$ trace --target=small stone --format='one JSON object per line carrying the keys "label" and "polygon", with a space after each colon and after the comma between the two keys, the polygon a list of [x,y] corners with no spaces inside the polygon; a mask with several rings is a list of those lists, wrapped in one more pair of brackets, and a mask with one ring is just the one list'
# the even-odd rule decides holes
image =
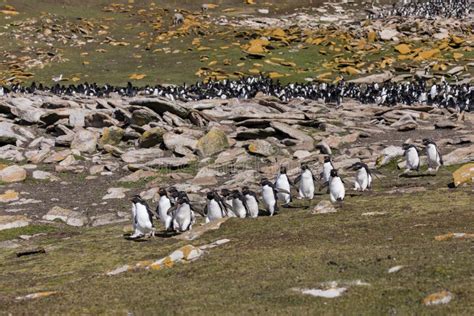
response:
{"label": "small stone", "polygon": [[392,266],[389,270],[388,268],[388,273],[394,273],[399,271],[403,268],[405,267],[402,265],[398,265],[393,267]]}
{"label": "small stone", "polygon": [[54,181],[59,179],[53,175],[49,172],[39,170],[35,170],[32,175],[34,179],[41,180],[49,180]]}
{"label": "small stone", "polygon": [[273,155],[275,151],[272,145],[268,142],[264,140],[258,139],[251,142],[248,146],[248,150],[250,153],[266,157]]}
{"label": "small stone", "polygon": [[451,292],[445,290],[440,292],[434,293],[429,295],[423,299],[423,304],[427,306],[443,304],[447,304],[448,303],[452,300],[453,296]]}
{"label": "small stone", "polygon": [[27,176],[26,170],[23,168],[17,165],[12,165],[0,170],[0,181],[6,183],[21,182],[25,180]]}
{"label": "small stone", "polygon": [[13,190],[7,190],[5,193],[1,194],[0,195],[0,202],[6,203],[18,200],[19,198],[19,193]]}
{"label": "small stone", "polygon": [[322,200],[316,205],[311,213],[312,214],[318,214],[333,213],[337,212],[337,211],[330,201],[326,200]]}
{"label": "small stone", "polygon": [[21,227],[28,226],[31,220],[24,216],[20,215],[11,215],[13,216],[7,215],[3,215],[5,216],[0,216],[0,231],[2,230]]}
{"label": "small stone", "polygon": [[122,199],[126,197],[125,192],[131,191],[129,190],[131,189],[121,188],[110,188],[107,190],[107,194],[102,198],[103,200],[112,199]]}
{"label": "small stone", "polygon": [[141,180],[156,177],[157,174],[153,171],[149,171],[140,169],[129,175],[125,176],[120,179],[119,178],[119,182],[137,182]]}

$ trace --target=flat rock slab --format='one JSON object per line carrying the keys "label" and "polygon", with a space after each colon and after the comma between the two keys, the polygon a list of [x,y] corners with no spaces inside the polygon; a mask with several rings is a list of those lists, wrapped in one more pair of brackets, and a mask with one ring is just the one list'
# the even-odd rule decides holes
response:
{"label": "flat rock slab", "polygon": [[11,215],[7,215],[3,216],[0,216],[0,230],[23,227],[27,226],[30,224],[31,220],[24,216],[20,215],[15,215],[9,216]]}
{"label": "flat rock slab", "polygon": [[201,226],[196,226],[190,231],[174,236],[173,237],[174,239],[183,240],[194,240],[198,238],[204,234],[205,232],[219,229],[222,224],[226,222],[229,218],[230,217],[224,217],[226,218],[219,219],[203,225]]}
{"label": "flat rock slab", "polygon": [[107,194],[102,198],[103,200],[114,199],[122,199],[126,197],[125,192],[131,191],[129,190],[131,189],[123,188],[110,188],[107,190]]}

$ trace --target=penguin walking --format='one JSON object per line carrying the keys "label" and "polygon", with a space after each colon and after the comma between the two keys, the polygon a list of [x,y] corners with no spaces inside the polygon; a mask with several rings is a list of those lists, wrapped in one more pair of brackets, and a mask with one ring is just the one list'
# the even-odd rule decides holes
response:
{"label": "penguin walking", "polygon": [[279,191],[277,194],[277,198],[285,203],[284,204],[284,205],[288,205],[292,200],[291,194],[285,193],[280,190],[284,190],[288,192],[291,192],[291,185],[294,185],[293,184],[287,175],[287,170],[285,166],[281,166],[279,173],[277,175],[275,183],[275,188]]}
{"label": "penguin walking", "polygon": [[155,229],[153,223],[153,215],[148,205],[139,195],[135,195],[132,199],[132,205],[133,227],[134,231],[130,238],[137,238],[146,236],[151,237],[155,237]]}
{"label": "penguin walking", "polygon": [[192,229],[192,226],[195,222],[195,214],[188,198],[185,194],[180,194],[177,199],[177,204],[173,207],[167,211],[172,214],[173,222],[173,229],[178,232],[184,232]]}
{"label": "penguin walking", "polygon": [[330,198],[331,202],[335,203],[336,202],[342,202],[345,196],[345,189],[343,181],[338,175],[338,173],[336,169],[332,169],[330,175],[331,177],[329,183],[329,190]]}
{"label": "penguin walking", "polygon": [[324,157],[323,172],[322,170],[321,176],[323,180],[324,183],[329,182],[330,178],[330,173],[332,169],[335,169],[332,163],[331,158],[330,156],[326,156]]}
{"label": "penguin walking", "polygon": [[249,190],[249,188],[247,187],[243,187],[242,189],[242,193],[246,201],[247,206],[249,215],[249,217],[255,218],[258,217],[259,209],[257,194],[253,191]]}
{"label": "penguin walking", "polygon": [[299,194],[300,198],[313,199],[314,195],[315,188],[314,183],[316,180],[312,172],[306,164],[302,164],[301,167],[301,174],[296,178],[295,183],[299,183]]}
{"label": "penguin walking", "polygon": [[218,193],[214,191],[211,191],[207,193],[207,200],[206,209],[204,213],[206,214],[205,220],[207,224],[208,223],[215,220],[220,219],[226,216],[226,209],[221,198],[218,194]]}
{"label": "penguin walking", "polygon": [[273,214],[278,211],[277,196],[277,192],[273,184],[268,179],[264,179],[261,181],[262,191],[262,195],[263,203],[265,207],[265,209],[269,212],[270,216],[271,216],[275,215]]}
{"label": "penguin walking", "polygon": [[367,164],[361,162],[357,162],[351,166],[350,169],[356,171],[355,184],[354,190],[359,191],[364,191],[371,188],[372,180],[372,176]]}
{"label": "penguin walking", "polygon": [[245,218],[249,212],[245,197],[244,197],[242,193],[237,190],[233,190],[232,193],[232,208],[235,215],[240,218]]}
{"label": "penguin walking", "polygon": [[434,169],[436,173],[438,171],[439,167],[443,165],[443,160],[438,148],[438,147],[433,140],[429,139],[423,139],[423,145],[425,145],[425,147],[428,163],[428,172],[430,172]]}
{"label": "penguin walking", "polygon": [[236,216],[233,211],[232,205],[233,201],[232,203],[233,197],[232,199],[232,194],[229,189],[224,188],[222,189],[221,190],[221,194],[223,201],[224,204],[227,210],[227,216],[230,217],[236,217]]}
{"label": "penguin walking", "polygon": [[417,148],[413,145],[411,144],[403,144],[402,148],[405,150],[404,154],[406,162],[406,170],[402,173],[405,174],[413,170],[419,171],[420,164],[420,160]]}
{"label": "penguin walking", "polygon": [[165,230],[168,231],[172,229],[172,217],[169,213],[168,215],[168,211],[172,206],[172,202],[170,198],[168,196],[167,192],[164,188],[160,188],[159,192],[160,198],[158,203],[156,212],[158,215],[163,225]]}

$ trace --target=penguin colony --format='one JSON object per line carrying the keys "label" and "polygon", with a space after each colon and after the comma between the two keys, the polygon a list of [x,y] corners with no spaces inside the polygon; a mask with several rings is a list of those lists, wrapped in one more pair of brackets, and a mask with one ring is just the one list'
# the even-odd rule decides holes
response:
{"label": "penguin colony", "polygon": [[165,97],[173,101],[177,100],[185,102],[207,99],[227,99],[231,98],[248,99],[255,97],[258,92],[276,97],[285,102],[295,98],[301,98],[313,100],[320,100],[326,103],[334,103],[339,106],[344,98],[354,99],[364,104],[376,104],[386,106],[393,106],[400,103],[408,105],[420,104],[457,109],[461,111],[474,111],[474,86],[468,83],[458,84],[449,84],[443,76],[439,83],[430,83],[422,79],[405,83],[385,83],[363,84],[347,83],[343,80],[336,84],[330,84],[323,82],[293,83],[284,85],[265,76],[261,76],[245,77],[235,80],[230,80],[199,82],[193,85],[171,86],[154,86],[136,87],[130,82],[124,87],[106,85],[102,86],[87,83],[64,86],[57,83],[51,87],[33,83],[27,87],[16,84],[10,87],[0,87],[0,96],[10,93],[33,93],[41,91],[63,96],[78,96],[107,97],[113,93],[128,97],[145,96]]}
{"label": "penguin colony", "polygon": [[391,6],[385,8],[378,12],[370,10],[368,18],[374,19],[385,18],[390,16],[411,17],[420,17],[428,19],[437,17],[452,18],[462,18],[467,16],[473,12],[471,0],[432,0],[428,1],[410,0],[405,0],[401,3],[395,3]]}
{"label": "penguin colony", "polygon": [[[260,179],[260,194],[251,190],[245,186],[241,190],[224,188],[219,193],[215,190],[209,191],[206,195],[205,207],[203,211],[198,210],[192,205],[186,192],[178,191],[175,187],[163,188],[159,190],[160,197],[155,211],[153,212],[146,202],[137,194],[132,199],[133,233],[130,238],[152,237],[155,233],[155,227],[153,223],[153,216],[159,220],[164,231],[169,232],[180,233],[191,230],[196,221],[196,213],[200,214],[207,223],[226,217],[249,218],[256,218],[261,214],[259,206],[263,206],[267,215],[272,216],[278,213],[280,204],[283,207],[290,207],[293,200],[292,187],[297,191],[297,198],[309,201],[313,200],[318,183],[320,190],[326,187],[331,203],[342,203],[345,197],[346,189],[345,183],[332,163],[330,156],[325,156],[321,173],[316,177],[306,163],[301,164],[301,171],[293,182],[288,176],[286,167],[282,165],[273,182],[266,178]],[[347,168],[355,172],[354,185],[354,191],[364,191],[372,189],[373,173],[364,162],[358,162]],[[443,159],[437,146],[432,139],[422,139],[428,164],[428,173],[436,173],[443,164]],[[403,144],[406,166],[403,174],[420,170],[420,151],[414,144]]]}

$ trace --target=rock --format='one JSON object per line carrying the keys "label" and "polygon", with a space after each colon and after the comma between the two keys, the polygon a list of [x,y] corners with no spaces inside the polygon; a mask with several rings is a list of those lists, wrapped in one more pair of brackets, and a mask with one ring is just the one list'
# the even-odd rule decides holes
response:
{"label": "rock", "polygon": [[389,269],[388,270],[389,275],[390,273],[394,273],[399,271],[403,268],[405,267],[402,265],[398,265],[393,267],[392,267]]}
{"label": "rock", "polygon": [[397,130],[400,131],[407,131],[416,129],[418,125],[417,123],[411,115],[407,114],[405,114],[396,122],[391,125],[391,127],[397,127]]}
{"label": "rock", "polygon": [[69,121],[69,125],[72,127],[77,128],[81,128],[85,126],[85,111],[81,109],[75,109],[71,111],[70,110]]}
{"label": "rock", "polygon": [[103,200],[112,199],[122,199],[126,197],[125,192],[131,191],[129,190],[131,189],[121,188],[110,188],[107,190],[107,194],[102,198]]}
{"label": "rock", "polygon": [[166,157],[164,158],[158,158],[150,161],[143,164],[131,164],[128,166],[130,170],[137,170],[143,168],[169,168],[173,169],[186,167],[197,160],[193,158],[185,157]]}
{"label": "rock", "polygon": [[215,127],[213,127],[209,132],[198,140],[196,147],[198,154],[202,157],[208,157],[218,153],[224,150],[229,147],[229,142],[226,135],[224,131]]}
{"label": "rock", "polygon": [[469,147],[465,147],[459,148],[446,155],[443,156],[444,165],[449,166],[449,165],[460,164],[474,161],[474,145],[470,145]]}
{"label": "rock", "polygon": [[453,174],[453,182],[456,188],[457,186],[464,184],[473,184],[474,182],[474,163],[470,163],[465,165],[464,165],[456,170]]}
{"label": "rock", "polygon": [[454,75],[461,72],[465,70],[465,67],[463,66],[457,66],[452,68],[446,73],[449,75]]}
{"label": "rock", "polygon": [[161,115],[165,113],[165,112],[169,112],[174,114],[184,119],[188,118],[189,110],[184,107],[178,102],[174,102],[164,98],[141,98],[130,101],[130,105],[134,105],[143,106],[151,109],[155,112]]}
{"label": "rock", "polygon": [[92,224],[91,226],[94,227],[106,225],[121,223],[123,222],[130,221],[130,219],[126,218],[119,218],[113,213],[105,213],[107,214],[103,214],[91,218]]}
{"label": "rock", "polygon": [[77,164],[77,161],[73,155],[70,155],[67,157],[59,163],[59,165],[65,167],[69,167],[74,165]]}
{"label": "rock", "polygon": [[91,113],[90,113],[85,116],[85,127],[103,128],[106,127],[117,125],[120,123],[107,114],[102,112],[98,112],[96,111]]}
{"label": "rock", "polygon": [[0,148],[0,159],[14,161],[19,162],[24,160],[25,158],[20,151],[17,150],[17,147],[10,145],[6,145],[1,147]]}
{"label": "rock", "polygon": [[362,77],[348,81],[351,83],[356,83],[361,84],[363,83],[368,84],[379,83],[383,83],[392,79],[394,76],[390,71],[386,71],[380,74],[376,74]]}
{"label": "rock", "polygon": [[385,165],[389,163],[392,159],[404,155],[404,151],[402,147],[396,146],[391,145],[382,150],[382,155],[377,158],[376,165],[380,167]]}
{"label": "rock", "polygon": [[195,139],[190,138],[185,136],[185,135],[168,132],[163,135],[163,141],[167,149],[174,151],[177,147],[184,147],[188,148],[193,151],[197,149],[196,148],[198,141]]}
{"label": "rock", "polygon": [[304,294],[309,295],[317,297],[329,298],[333,298],[341,296],[347,289],[348,288],[342,287],[340,288],[319,289],[294,289]]}
{"label": "rock", "polygon": [[140,109],[133,111],[131,120],[133,125],[141,126],[145,125],[151,122],[161,121],[161,117],[150,109],[146,108],[142,108],[144,109]]}
{"label": "rock", "polygon": [[57,152],[53,152],[50,156],[45,159],[44,158],[44,163],[56,163],[60,162],[65,159],[72,154],[72,151],[70,150],[64,150]]}
{"label": "rock", "polygon": [[88,130],[84,129],[82,129],[76,133],[71,144],[71,149],[76,149],[80,151],[81,152],[90,153],[94,153],[96,150],[97,142],[97,138],[96,134]]}
{"label": "rock", "polygon": [[56,181],[60,179],[56,177],[49,172],[47,172],[39,170],[35,170],[32,175],[34,179],[41,180],[47,180]]}
{"label": "rock", "polygon": [[319,142],[315,147],[320,150],[321,154],[328,155],[332,155],[332,151],[329,145],[323,140],[324,141]]}
{"label": "rock", "polygon": [[83,216],[80,212],[73,211],[69,209],[60,207],[59,206],[55,206],[49,210],[47,214],[42,217],[44,220],[51,221],[58,219],[62,221],[71,226],[80,227],[84,226],[87,222],[87,217]]}
{"label": "rock", "polygon": [[24,216],[20,215],[14,215],[12,216],[8,215],[3,215],[5,216],[0,216],[0,231],[2,230],[21,227],[28,226],[31,221],[31,220]]}
{"label": "rock", "polygon": [[457,127],[457,124],[449,120],[445,119],[443,120],[438,121],[434,124],[435,128],[440,129],[453,129]]}
{"label": "rock", "polygon": [[226,222],[229,218],[230,217],[224,217],[226,218],[219,219],[206,224],[201,226],[193,226],[193,229],[184,233],[172,237],[179,240],[194,240],[198,238],[204,234],[206,232],[219,229],[222,224]]}
{"label": "rock", "polygon": [[260,155],[266,157],[273,155],[275,153],[275,149],[273,147],[270,143],[266,141],[261,139],[257,139],[257,140],[251,142],[248,146],[248,151],[253,154]]}
{"label": "rock", "polygon": [[40,122],[40,119],[44,112],[44,110],[34,107],[32,101],[28,99],[24,98],[14,98],[10,100],[12,106],[11,110],[12,114],[24,121],[31,123],[36,123]]}
{"label": "rock", "polygon": [[27,176],[26,170],[23,168],[17,165],[12,165],[0,170],[0,181],[6,183],[20,182],[25,180]]}
{"label": "rock", "polygon": [[18,200],[19,198],[19,193],[13,190],[7,190],[5,193],[1,194],[0,195],[0,202],[6,203]]}
{"label": "rock", "polygon": [[164,151],[159,148],[147,148],[149,149],[145,149],[131,150],[121,155],[121,158],[124,162],[129,163],[141,163],[139,162],[149,161],[158,157],[163,157],[164,155]]}
{"label": "rock", "polygon": [[473,239],[474,237],[474,233],[454,233],[450,232],[452,233],[448,233],[441,235],[436,236],[433,238],[437,241],[445,241],[453,239],[459,239],[463,240],[468,239]]}
{"label": "rock", "polygon": [[157,176],[156,172],[152,171],[140,170],[138,170],[133,173],[129,175],[125,176],[120,179],[119,178],[119,182],[137,182],[143,179],[152,178]]}
{"label": "rock", "polygon": [[224,175],[223,174],[223,173],[211,168],[207,167],[202,167],[199,171],[195,177],[192,181],[193,184],[206,186],[215,185],[218,183],[216,177]]}
{"label": "rock", "polygon": [[25,138],[21,136],[14,130],[15,126],[14,124],[7,122],[0,122],[0,146],[7,145],[7,144],[16,145],[17,140],[26,140]]}
{"label": "rock", "polygon": [[311,156],[311,153],[309,151],[303,150],[298,150],[293,153],[293,156],[295,159],[302,160],[306,158]]}
{"label": "rock", "polygon": [[93,175],[99,174],[105,170],[105,166],[103,165],[95,165],[89,168],[89,172],[92,176]]}
{"label": "rock", "polygon": [[106,144],[115,146],[119,144],[122,139],[124,135],[124,130],[119,127],[113,126],[109,127],[107,127],[103,129],[101,138],[99,140],[99,145],[103,147]]}
{"label": "rock", "polygon": [[393,29],[385,29],[379,32],[379,37],[383,40],[387,41],[391,40],[395,37],[399,36],[399,32],[397,30]]}
{"label": "rock", "polygon": [[58,294],[58,292],[56,291],[50,291],[46,292],[40,292],[29,294],[24,296],[20,296],[16,297],[16,300],[28,300],[42,298]]}
{"label": "rock", "polygon": [[270,124],[274,129],[286,135],[291,138],[299,140],[302,144],[296,145],[297,149],[306,150],[310,151],[314,150],[314,139],[310,136],[303,132],[295,128],[294,128],[287,124],[280,122],[273,121]]}
{"label": "rock", "polygon": [[338,211],[334,208],[334,207],[330,201],[326,200],[322,200],[315,206],[311,213],[312,214],[318,214],[333,213]]}
{"label": "rock", "polygon": [[440,292],[434,293],[429,295],[423,299],[423,304],[427,306],[443,304],[447,304],[448,303],[452,300],[453,296],[451,292],[445,290]]}
{"label": "rock", "polygon": [[275,135],[276,133],[275,129],[274,129],[270,127],[266,127],[268,128],[260,129],[240,128],[237,131],[235,138],[238,140],[251,140],[270,137]]}
{"label": "rock", "polygon": [[144,132],[141,136],[139,140],[139,146],[142,148],[148,148],[153,147],[162,142],[163,142],[163,136],[165,132],[166,131],[161,128],[156,127],[148,130]]}

